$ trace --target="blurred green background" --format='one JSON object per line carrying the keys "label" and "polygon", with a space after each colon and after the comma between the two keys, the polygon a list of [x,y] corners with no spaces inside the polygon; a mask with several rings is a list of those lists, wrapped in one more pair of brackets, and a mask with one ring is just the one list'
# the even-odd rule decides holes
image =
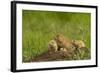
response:
{"label": "blurred green background", "polygon": [[[86,46],[89,50],[89,52],[91,47],[90,42],[91,42],[90,39],[91,35],[90,37],[91,29],[90,31],[91,23],[91,14],[89,13],[80,13],[76,12],[78,13],[72,12],[61,12],[45,11],[41,11],[27,10],[23,10],[22,13],[22,54],[23,62],[24,62],[28,61],[37,56],[48,50],[47,45],[50,40],[53,39],[53,38],[56,34],[61,33],[65,35],[63,36],[67,36],[70,39],[83,40],[85,42]],[[83,59],[88,59],[91,57],[89,56],[88,58],[83,57]],[[90,51],[89,54],[90,55]]]}

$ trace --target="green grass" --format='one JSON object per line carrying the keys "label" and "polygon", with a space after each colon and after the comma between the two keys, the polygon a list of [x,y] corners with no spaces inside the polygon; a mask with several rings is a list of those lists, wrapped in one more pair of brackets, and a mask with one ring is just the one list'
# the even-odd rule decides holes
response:
{"label": "green grass", "polygon": [[[86,45],[86,46],[89,50],[89,52],[91,47],[90,42],[91,33],[90,35],[91,30],[90,32],[91,27],[90,23],[91,17],[90,13],[78,13],[72,12],[74,13],[70,12],[61,12],[39,11],[27,10],[23,10],[22,15],[22,48],[23,46],[22,50],[22,54],[23,62],[28,61],[37,56],[48,50],[47,45],[47,44],[56,34],[60,33],[64,34],[64,36],[68,37],[70,39],[74,39],[79,40],[77,39],[83,40],[84,40],[84,41]],[[84,59],[88,59],[91,57],[89,56],[88,58],[82,57]],[[76,59],[78,59],[77,57]]]}

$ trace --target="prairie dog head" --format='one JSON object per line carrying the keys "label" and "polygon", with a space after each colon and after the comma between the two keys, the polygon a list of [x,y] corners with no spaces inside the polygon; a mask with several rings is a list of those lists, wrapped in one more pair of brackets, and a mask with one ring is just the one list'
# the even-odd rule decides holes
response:
{"label": "prairie dog head", "polygon": [[48,48],[52,50],[57,51],[58,47],[56,41],[55,40],[51,40],[48,44]]}
{"label": "prairie dog head", "polygon": [[65,37],[61,34],[57,34],[55,38],[56,41],[63,42],[65,39]]}
{"label": "prairie dog head", "polygon": [[84,42],[81,40],[73,40],[72,42],[75,47],[77,48],[81,48],[86,47]]}

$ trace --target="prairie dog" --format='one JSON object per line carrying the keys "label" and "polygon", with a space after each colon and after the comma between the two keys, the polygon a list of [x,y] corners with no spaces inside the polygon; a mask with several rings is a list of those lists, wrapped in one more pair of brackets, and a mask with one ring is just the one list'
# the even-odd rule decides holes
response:
{"label": "prairie dog", "polygon": [[55,52],[58,51],[58,46],[55,40],[51,40],[48,44],[48,48],[55,51]]}
{"label": "prairie dog", "polygon": [[57,43],[59,49],[60,48],[66,48],[66,50],[67,50],[73,47],[72,43],[69,39],[65,38],[62,34],[59,34],[54,38]]}
{"label": "prairie dog", "polygon": [[86,47],[84,42],[81,40],[73,40],[72,42],[75,47],[77,48],[81,48]]}

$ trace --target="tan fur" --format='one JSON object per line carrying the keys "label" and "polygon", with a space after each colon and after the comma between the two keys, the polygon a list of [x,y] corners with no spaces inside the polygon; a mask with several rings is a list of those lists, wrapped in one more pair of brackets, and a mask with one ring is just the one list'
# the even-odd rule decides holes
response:
{"label": "tan fur", "polygon": [[68,49],[72,48],[73,45],[72,44],[70,40],[66,38],[61,34],[58,34],[55,38],[56,43],[57,41],[58,48],[66,48],[68,51]]}
{"label": "tan fur", "polygon": [[60,51],[67,52],[67,49],[65,48],[60,48]]}
{"label": "tan fur", "polygon": [[76,40],[72,41],[74,46],[77,48],[81,48],[86,47],[84,42],[81,40]]}
{"label": "tan fur", "polygon": [[48,48],[55,51],[55,53],[58,49],[58,48],[57,44],[55,40],[51,40],[48,44]]}

